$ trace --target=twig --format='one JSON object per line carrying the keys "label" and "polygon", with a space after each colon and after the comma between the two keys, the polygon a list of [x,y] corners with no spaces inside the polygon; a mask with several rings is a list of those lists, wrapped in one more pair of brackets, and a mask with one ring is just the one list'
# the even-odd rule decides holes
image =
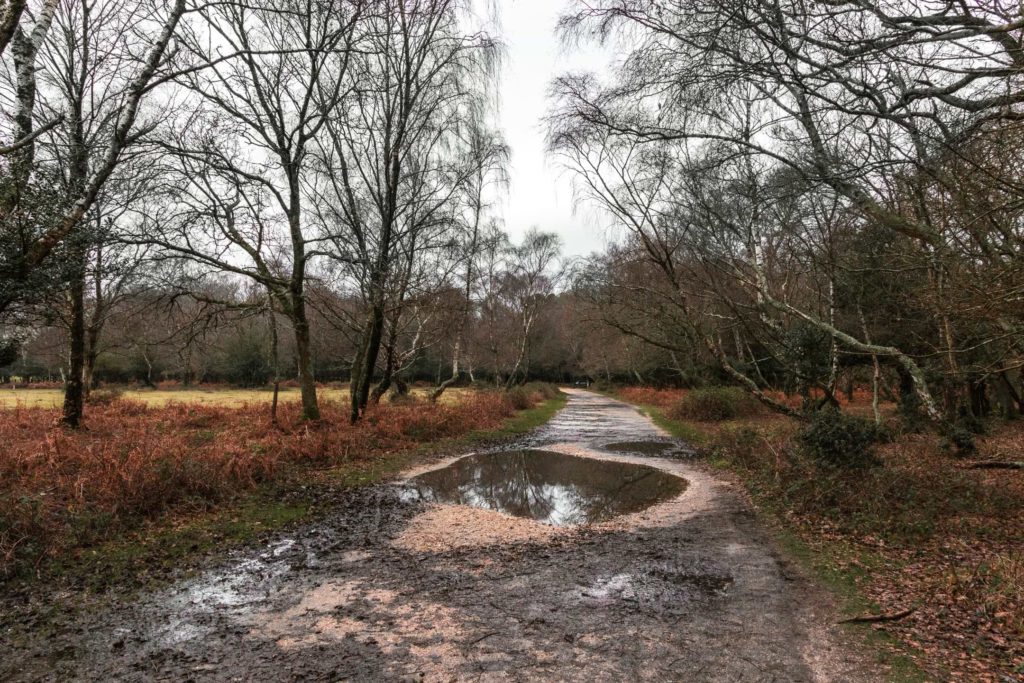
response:
{"label": "twig", "polygon": [[839,621],[838,624],[855,623],[873,623],[894,621],[902,619],[914,613],[917,608],[909,608],[895,613],[871,615],[864,615],[850,618]]}
{"label": "twig", "polygon": [[968,463],[965,467],[968,469],[1024,469],[1024,462],[1016,461],[985,460]]}
{"label": "twig", "polygon": [[488,632],[471,641],[466,644],[466,646],[471,646],[476,644],[480,642],[489,637],[500,634],[496,631],[491,631],[493,632]]}

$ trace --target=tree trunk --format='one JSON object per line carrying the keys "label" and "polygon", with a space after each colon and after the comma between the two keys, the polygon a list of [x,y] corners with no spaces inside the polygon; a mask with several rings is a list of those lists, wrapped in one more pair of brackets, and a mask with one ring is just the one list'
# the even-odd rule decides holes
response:
{"label": "tree trunk", "polygon": [[460,373],[459,360],[460,362],[460,341],[456,339],[453,350],[452,363],[452,373],[449,378],[439,384],[435,390],[431,393],[429,399],[432,403],[437,401],[448,387],[455,383],[459,379]]}
{"label": "tree trunk", "polygon": [[773,399],[763,392],[752,379],[735,368],[719,345],[709,335],[703,335],[705,345],[708,350],[730,377],[739,382],[758,400],[773,410],[793,418],[804,421],[808,419],[806,415],[787,406]]}
{"label": "tree trunk", "polygon": [[1024,415],[1024,401],[1011,380],[1005,371],[1000,373],[1003,382],[1008,392],[1010,397],[1016,405],[1017,409],[1017,413]]}
{"label": "tree trunk", "polygon": [[511,371],[506,380],[505,385],[506,389],[511,388],[521,367],[527,352],[527,347],[530,333],[532,326],[532,321],[529,321],[524,324],[524,332],[517,357]]}
{"label": "tree trunk", "polygon": [[272,305],[272,299],[268,299],[268,306],[269,322],[271,337],[271,358],[273,378],[273,391],[271,409],[271,422],[276,425],[278,421],[277,417],[278,409],[280,381],[279,342],[277,323]]}
{"label": "tree trunk", "polygon": [[181,382],[183,387],[187,387],[191,385],[192,379],[192,344],[191,340],[187,340],[185,346]]}
{"label": "tree trunk", "polygon": [[146,373],[143,382],[146,387],[152,388],[156,388],[156,384],[153,380],[153,363],[148,354],[148,350],[144,348],[143,351],[143,359],[146,364]]}
{"label": "tree trunk", "polygon": [[912,383],[912,387],[927,417],[944,433],[949,432],[950,424],[938,409],[927,383],[925,374],[913,359],[895,347],[877,345],[866,343],[784,302],[783,303],[765,295],[765,301],[782,312],[787,312],[801,318],[819,329],[832,335],[840,342],[857,351],[891,357],[906,374]]}
{"label": "tree trunk", "polygon": [[[881,368],[878,356],[875,352],[871,354],[873,367],[872,384],[872,407],[875,424],[882,425],[882,417],[879,405],[879,391],[881,379]],[[868,345],[872,343],[867,324],[866,319],[860,306],[858,304],[858,313],[860,320],[865,341]]]}
{"label": "tree trunk", "polygon": [[375,405],[379,404],[380,400],[391,386],[395,363],[395,354],[394,345],[396,340],[392,338],[387,350],[385,367],[380,381],[373,388],[369,398],[369,402]]}
{"label": "tree trunk", "polygon": [[87,400],[92,389],[96,388],[96,381],[94,375],[98,354],[94,349],[93,335],[89,334],[89,341],[87,345],[88,350],[85,357],[85,362],[83,374],[83,389],[85,397]]}
{"label": "tree trunk", "polygon": [[310,335],[308,323],[305,317],[304,303],[300,300],[294,307],[292,311],[292,321],[296,344],[296,359],[301,392],[302,416],[304,420],[319,420],[320,418],[314,374],[312,368]]}
{"label": "tree trunk", "polygon": [[368,327],[363,347],[353,368],[353,374],[351,392],[351,410],[350,419],[353,424],[358,421],[368,403],[370,390],[370,385],[379,354],[383,332],[384,314],[383,303],[374,302],[369,315]]}
{"label": "tree trunk", "polygon": [[84,274],[80,268],[73,280],[70,287],[71,311],[69,354],[69,372],[65,385],[62,421],[65,425],[75,428],[79,427],[84,414],[84,383],[86,335],[84,288],[85,290]]}

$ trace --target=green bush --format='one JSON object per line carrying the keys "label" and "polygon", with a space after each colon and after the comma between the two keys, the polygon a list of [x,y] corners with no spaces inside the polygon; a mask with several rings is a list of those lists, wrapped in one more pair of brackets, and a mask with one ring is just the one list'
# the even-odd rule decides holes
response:
{"label": "green bush", "polygon": [[228,340],[216,367],[216,371],[233,385],[244,387],[263,387],[272,377],[272,368],[267,353],[265,341],[256,334],[249,332]]}
{"label": "green bush", "polygon": [[676,419],[691,420],[703,422],[714,422],[747,417],[758,413],[761,409],[761,404],[747,392],[737,387],[710,387],[688,391],[669,411],[669,416]]}
{"label": "green bush", "polygon": [[958,455],[970,455],[976,451],[975,434],[980,433],[974,431],[968,427],[965,427],[961,422],[944,430],[943,435],[942,447],[948,450],[953,450]]}
{"label": "green bush", "polygon": [[816,414],[810,423],[798,433],[797,438],[805,454],[820,466],[841,469],[861,469],[877,466],[880,462],[875,453],[875,444],[884,436],[874,422],[833,410],[825,410]]}

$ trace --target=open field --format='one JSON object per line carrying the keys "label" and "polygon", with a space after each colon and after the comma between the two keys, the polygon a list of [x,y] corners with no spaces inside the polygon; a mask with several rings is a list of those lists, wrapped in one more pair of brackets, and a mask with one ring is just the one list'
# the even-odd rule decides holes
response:
{"label": "open field", "polygon": [[[57,424],[59,409],[31,407],[0,411],[0,438],[6,446],[0,453],[0,579],[49,561],[69,562],[79,550],[119,538],[137,529],[217,507],[266,485],[301,485],[317,472],[334,471],[342,481],[359,474],[351,483],[367,483],[360,473],[379,471],[384,463],[411,457],[421,449],[448,446],[461,439],[499,437],[528,429],[551,416],[559,404],[559,393],[550,385],[534,385],[507,392],[488,389],[446,392],[447,400],[433,405],[419,398],[372,407],[356,425],[349,424],[347,405],[324,400],[321,422],[303,423],[295,400],[283,403],[277,424],[271,424],[269,411],[248,399],[260,392],[213,391],[206,396],[222,401],[212,406],[173,400],[161,406],[123,400],[88,407],[89,429],[69,430]],[[203,392],[169,392],[175,399]],[[241,402],[241,407],[230,407],[224,396]]]}
{"label": "open field", "polygon": [[[122,398],[152,407],[161,407],[174,404],[203,405],[230,408],[239,408],[249,404],[270,404],[273,391],[269,388],[243,389],[215,386],[203,388],[177,389],[127,389],[121,394]],[[0,392],[0,409],[17,408],[57,408],[63,404],[63,392],[59,389],[18,389],[2,388]],[[323,401],[344,403],[348,401],[348,388],[344,386],[318,387],[318,395]],[[279,400],[283,402],[297,402],[300,398],[299,388],[281,387]],[[441,400],[446,403],[456,402],[467,390],[458,388],[450,388],[443,395]],[[416,397],[426,397],[428,388],[413,388],[410,393]]]}

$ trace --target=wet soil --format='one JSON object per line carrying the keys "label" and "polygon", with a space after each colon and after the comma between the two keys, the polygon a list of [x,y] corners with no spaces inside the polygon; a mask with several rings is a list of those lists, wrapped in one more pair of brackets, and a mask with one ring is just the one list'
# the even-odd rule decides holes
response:
{"label": "wet soil", "polygon": [[[115,597],[101,610],[51,619],[43,629],[3,623],[0,635],[0,680],[304,680],[801,681],[872,681],[880,678],[832,625],[836,618],[828,599],[778,555],[739,494],[690,460],[610,453],[600,445],[624,441],[663,441],[666,436],[628,405],[588,392],[573,391],[566,409],[521,445],[575,456],[652,466],[689,482],[681,493],[652,506],[596,524],[558,527],[489,510],[409,499],[398,485],[380,485],[343,492],[328,518],[259,549],[241,553],[167,589],[121,600]],[[406,474],[411,477],[450,463],[442,461]]]}
{"label": "wet soil", "polygon": [[677,441],[626,441],[606,444],[601,448],[612,452],[619,453],[686,458],[696,456],[696,452],[690,447]]}

